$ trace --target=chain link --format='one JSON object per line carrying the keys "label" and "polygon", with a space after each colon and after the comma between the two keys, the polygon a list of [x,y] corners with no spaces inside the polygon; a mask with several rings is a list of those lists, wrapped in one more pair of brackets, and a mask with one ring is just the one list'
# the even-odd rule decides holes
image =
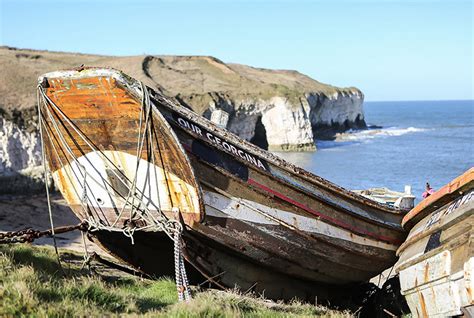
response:
{"label": "chain link", "polygon": [[[39,238],[45,236],[52,236],[52,230],[41,231],[32,229],[33,228],[28,228],[17,231],[5,232],[0,232],[0,244],[21,243],[30,243]],[[71,231],[78,229],[82,231],[87,230],[87,223],[83,222],[73,226],[69,226],[61,227],[54,228],[54,234],[63,233]]]}
{"label": "chain link", "polygon": [[39,231],[36,231],[30,228],[26,229],[14,232],[10,232],[0,233],[0,244],[18,243],[22,243],[31,242],[35,239],[39,237]]}

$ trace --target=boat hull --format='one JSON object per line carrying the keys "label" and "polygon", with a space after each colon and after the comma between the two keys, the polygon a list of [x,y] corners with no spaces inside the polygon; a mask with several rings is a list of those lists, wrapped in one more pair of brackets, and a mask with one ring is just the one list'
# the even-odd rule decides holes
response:
{"label": "boat hull", "polygon": [[[289,274],[309,282],[337,285],[344,285],[366,281],[394,264],[396,260],[395,250],[406,236],[399,225],[403,215],[387,211],[378,206],[337,195],[338,189],[318,185],[285,170],[243,142],[235,142],[217,128],[209,129],[193,117],[163,106],[157,101],[156,105],[175,131],[187,152],[203,191],[203,198],[206,211],[204,221],[192,228],[204,237],[211,238],[225,246],[228,251],[249,259],[273,272]],[[203,261],[197,265],[209,276],[219,275],[220,271]],[[233,286],[228,281],[236,282],[234,276],[222,285]],[[250,284],[241,282],[245,287]],[[225,275],[220,276],[225,281]]]}
{"label": "boat hull", "polygon": [[[402,293],[405,297],[414,317],[438,317],[455,316],[465,314],[474,315],[474,282],[473,278],[474,272],[474,185],[473,180],[474,168],[464,176],[466,183],[456,185],[443,195],[439,194],[429,200],[419,203],[424,207],[411,215],[418,218],[418,222],[405,222],[413,225],[407,239],[397,252],[400,258],[396,265],[396,271],[399,273]],[[447,194],[451,200],[445,199]],[[440,193],[447,189],[442,188]],[[427,207],[429,212],[424,212]]]}
{"label": "boat hull", "polygon": [[[151,101],[157,114],[156,125],[164,141],[156,137],[156,143],[169,150],[159,168],[164,171],[160,174],[167,177],[166,169],[176,177],[174,188],[183,190],[174,202],[171,194],[167,210],[158,203],[153,204],[170,215],[173,204],[180,206],[180,215],[186,226],[183,236],[185,258],[207,279],[217,286],[253,290],[273,298],[331,298],[353,285],[366,281],[394,264],[396,258],[395,251],[406,235],[400,225],[402,215],[401,211],[377,203],[339,187],[321,178],[292,165],[275,156],[252,145],[156,92],[149,90]],[[131,119],[120,118],[121,108],[131,103],[138,104],[139,98],[114,101],[116,115],[98,132],[96,120],[84,120],[84,116],[100,117],[100,111],[92,115],[70,110],[81,108],[84,102],[97,104],[96,97],[122,95],[130,96],[139,83],[115,70],[101,70],[100,77],[91,69],[87,75],[68,73],[71,85],[64,85],[64,75],[45,76],[50,85],[55,84],[51,99],[55,93],[65,97],[55,99],[56,103],[63,108],[72,124],[66,130],[77,124],[104,153],[101,158],[95,151],[84,151],[85,147],[76,147],[78,158],[60,165],[52,151],[48,152],[55,179],[67,201],[81,219],[88,217],[80,201],[81,180],[72,182],[60,175],[74,175],[74,165],[85,166],[91,171],[98,170],[94,177],[100,180],[108,178],[106,168],[100,161],[109,160],[119,153],[121,157],[133,156],[129,160],[121,161],[123,166],[134,167],[133,149],[137,134],[133,127],[138,127],[137,109],[127,132],[112,138],[103,138]],[[108,231],[99,230],[91,234],[104,248],[123,261],[148,274],[170,273],[164,267],[156,266],[156,261],[169,262],[170,249],[157,233],[142,233],[133,237],[133,247],[126,245],[126,241],[117,238],[120,232],[107,236]],[[140,156],[145,170],[137,170],[137,192],[149,195],[140,204],[155,202],[155,196],[163,197],[159,192],[170,188],[168,179],[156,177],[162,182],[151,182],[150,155],[148,151]],[[90,208],[103,212],[106,223],[117,218],[115,211],[96,204],[98,187],[85,194],[95,199]],[[113,86],[85,85],[98,78],[106,83],[120,83]],[[130,225],[120,219],[121,230]],[[129,179],[135,178],[134,174],[125,172]],[[52,138],[51,145],[61,145]],[[77,97],[89,94],[85,100]],[[69,88],[74,86],[74,95]],[[75,141],[73,133],[71,144]]]}

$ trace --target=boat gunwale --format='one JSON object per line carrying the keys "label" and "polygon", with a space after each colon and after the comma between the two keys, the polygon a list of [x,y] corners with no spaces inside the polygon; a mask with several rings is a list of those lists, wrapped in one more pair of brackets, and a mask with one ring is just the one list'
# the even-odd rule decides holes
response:
{"label": "boat gunwale", "polygon": [[[447,204],[442,202],[442,206],[437,206],[441,201],[458,192],[462,195],[466,191],[474,187],[474,166],[463,173],[423,200],[403,217],[401,225],[405,228],[406,227],[412,228],[417,222],[413,224],[417,219],[419,221],[427,215]],[[448,203],[453,201],[457,198],[448,201]]]}
{"label": "boat gunwale", "polygon": [[[171,105],[164,106],[170,108],[206,127],[212,127],[211,131],[219,136],[232,142],[241,145],[246,150],[255,155],[265,160],[297,177],[300,177],[314,186],[319,186],[337,195],[341,195],[358,202],[386,212],[397,215],[401,215],[404,211],[398,208],[394,208],[377,202],[339,186],[325,179],[272,154],[271,152],[262,149],[224,129],[219,127],[209,120],[186,108],[187,107],[173,105],[171,101],[167,100],[167,97],[163,96],[162,98]],[[286,181],[284,179],[278,179],[282,182]],[[265,171],[265,174],[272,175]],[[286,184],[291,185],[291,183],[286,182]],[[271,175],[275,178],[278,177]],[[156,97],[152,95],[152,98]]]}
{"label": "boat gunwale", "polygon": [[[426,237],[436,232],[444,230],[451,227],[455,224],[461,222],[470,217],[474,214],[474,209],[466,211],[461,210],[459,215],[454,215],[453,218],[444,223],[436,224],[430,228],[426,230],[421,231],[413,236],[408,235],[407,239],[403,243],[397,250],[396,255],[399,256],[408,248],[412,245]],[[447,206],[446,205],[439,209],[440,210]],[[435,213],[439,210],[437,210],[431,213]],[[430,215],[429,213],[425,218]],[[467,225],[466,227],[473,225]]]}
{"label": "boat gunwale", "polygon": [[[291,188],[295,191],[301,193],[310,197],[314,200],[333,208],[337,210],[338,213],[346,214],[365,222],[390,230],[402,233],[406,231],[399,225],[401,224],[393,223],[383,222],[381,218],[370,218],[350,210],[343,206],[339,206],[336,204],[323,198],[319,197],[305,189],[281,179],[274,175],[266,171],[260,170],[248,164],[249,169],[252,169],[272,179],[276,182],[282,183],[286,187]],[[190,153],[202,163],[216,170],[246,187],[251,186],[254,190],[259,192],[263,195],[269,196],[274,196],[274,195],[265,191],[259,187],[255,187],[232,174],[225,169],[213,165],[201,159],[196,154]],[[394,244],[394,243],[387,240],[379,239],[372,236],[350,230],[330,221],[324,220],[324,222],[349,231],[364,237],[370,237],[374,239]],[[310,215],[314,218],[320,218],[320,217],[303,209],[300,207],[285,200],[282,201],[286,202]],[[192,131],[182,130],[186,133],[190,134],[194,137],[197,137]],[[206,140],[201,140],[213,147],[215,146]],[[245,164],[243,159],[236,157],[235,159]]]}

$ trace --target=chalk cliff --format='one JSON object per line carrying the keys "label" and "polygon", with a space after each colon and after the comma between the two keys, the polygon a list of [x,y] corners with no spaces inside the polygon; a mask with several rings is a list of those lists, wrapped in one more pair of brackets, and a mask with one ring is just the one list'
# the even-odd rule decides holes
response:
{"label": "chalk cliff", "polygon": [[243,138],[269,150],[282,151],[315,151],[315,139],[333,137],[336,133],[352,128],[364,128],[363,93],[356,88],[340,88],[321,83],[297,71],[263,69],[237,64],[227,64],[215,58],[206,56],[142,56],[118,57],[28,50],[0,47],[0,67],[3,73],[0,82],[0,176],[14,175],[25,169],[31,169],[41,163],[37,129],[35,88],[38,76],[49,71],[74,67],[84,64],[88,66],[103,66],[117,68],[155,89],[159,90],[209,119],[215,110],[223,110],[229,114],[226,128]]}

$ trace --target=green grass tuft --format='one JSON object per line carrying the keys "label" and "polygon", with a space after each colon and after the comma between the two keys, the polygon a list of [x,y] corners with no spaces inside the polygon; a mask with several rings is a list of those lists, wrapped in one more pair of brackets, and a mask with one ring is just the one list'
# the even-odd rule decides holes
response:
{"label": "green grass tuft", "polygon": [[145,280],[115,271],[102,268],[94,274],[81,268],[82,256],[72,253],[62,253],[62,257],[67,260],[64,273],[58,265],[54,249],[47,247],[39,247],[26,245],[0,245],[0,317],[21,317],[110,316],[119,315],[161,317],[306,317],[313,316],[336,317],[350,317],[349,313],[330,310],[323,307],[295,302],[290,304],[271,302],[261,298],[242,295],[236,292],[208,290],[194,293],[192,302],[178,304],[175,284],[171,279],[163,278],[155,281]]}

